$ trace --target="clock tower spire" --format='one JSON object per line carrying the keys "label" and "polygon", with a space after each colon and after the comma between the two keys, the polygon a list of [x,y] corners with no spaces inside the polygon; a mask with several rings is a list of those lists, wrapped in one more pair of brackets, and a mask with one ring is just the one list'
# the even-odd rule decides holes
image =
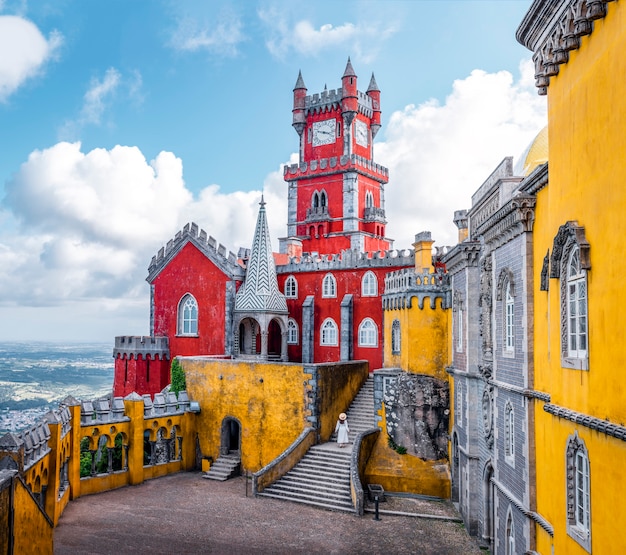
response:
{"label": "clock tower spire", "polygon": [[392,240],[385,236],[384,186],[388,181],[388,170],[374,162],[372,142],[381,126],[380,91],[373,74],[366,92],[359,92],[356,73],[349,57],[341,81],[341,87],[309,95],[300,71],[293,92],[293,126],[299,137],[299,163],[285,167],[284,178],[288,184],[288,237],[281,239],[281,252],[287,252],[287,245],[296,240],[301,242],[303,252],[316,252],[320,254],[337,254],[345,250],[372,251],[386,250],[392,247]]}

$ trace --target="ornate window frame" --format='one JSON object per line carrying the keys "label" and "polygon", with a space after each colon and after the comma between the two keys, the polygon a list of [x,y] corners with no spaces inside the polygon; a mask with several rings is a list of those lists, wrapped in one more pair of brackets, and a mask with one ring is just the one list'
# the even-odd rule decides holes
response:
{"label": "ornate window frame", "polygon": [[393,355],[397,355],[401,354],[401,327],[399,319],[394,319],[392,323],[391,332],[391,347]]}
{"label": "ornate window frame", "polygon": [[515,542],[515,529],[512,510],[509,505],[507,512],[506,522],[505,537],[505,555],[516,555]]}
{"label": "ornate window frame", "polygon": [[496,297],[502,304],[502,331],[501,335],[502,339],[502,355],[508,357],[513,357],[515,354],[515,337],[516,333],[515,316],[515,284],[512,272],[507,267],[499,273]]}
{"label": "ornate window frame", "polygon": [[361,297],[374,297],[378,296],[378,281],[375,273],[369,270],[362,276],[361,287]]}
{"label": "ornate window frame", "polygon": [[287,343],[293,345],[297,345],[299,342],[299,330],[297,322],[293,318],[289,318],[287,328]]}
{"label": "ornate window frame", "polygon": [[[560,278],[560,315],[561,337],[561,365],[565,368],[584,370],[589,370],[589,352],[588,289],[587,272],[591,269],[590,258],[590,246],[585,236],[584,227],[578,226],[576,221],[570,221],[560,227],[558,232],[554,239],[550,265],[550,278]],[[579,316],[572,316],[570,299],[572,292],[576,297],[577,305],[584,308],[583,332],[574,334],[578,342],[584,335],[585,349],[571,349],[571,327],[573,322],[576,326],[581,326],[581,320]],[[575,275],[571,275],[570,268],[574,257],[577,257],[578,271]]]}
{"label": "ornate window frame", "polygon": [[364,318],[360,324],[358,330],[358,345],[361,347],[378,347],[378,328],[375,322],[370,318]]}
{"label": "ornate window frame", "polygon": [[338,346],[338,328],[335,322],[332,318],[325,319],[320,328],[320,346]]}
{"label": "ornate window frame", "polygon": [[284,286],[284,294],[286,298],[295,299],[298,297],[298,284],[296,279],[293,275],[287,276]]}
{"label": "ornate window frame", "polygon": [[182,336],[197,337],[198,335],[199,313],[198,304],[194,296],[187,292],[181,299],[178,304],[177,311],[177,335]]}
{"label": "ornate window frame", "polygon": [[329,273],[324,276],[322,283],[322,298],[337,298],[337,290],[336,279],[332,273]]}
{"label": "ornate window frame", "polygon": [[505,402],[504,433],[504,453],[506,462],[514,466],[515,448],[515,416],[513,407],[510,401]]}
{"label": "ornate window frame", "polygon": [[567,505],[567,534],[586,550],[591,553],[591,526],[590,463],[587,449],[584,442],[576,432],[567,439],[566,458],[566,471],[567,489],[566,493]]}
{"label": "ornate window frame", "polygon": [[458,290],[454,292],[453,301],[453,316],[454,320],[453,337],[453,343],[455,344],[456,352],[463,352],[464,338],[464,302],[461,294]]}

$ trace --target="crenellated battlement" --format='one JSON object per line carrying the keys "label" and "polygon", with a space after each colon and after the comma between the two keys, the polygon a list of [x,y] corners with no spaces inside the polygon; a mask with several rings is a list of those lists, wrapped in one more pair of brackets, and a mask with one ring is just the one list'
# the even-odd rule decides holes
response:
{"label": "crenellated battlement", "polygon": [[385,290],[383,296],[383,310],[392,310],[411,307],[413,298],[418,298],[419,308],[423,308],[425,298],[430,298],[430,306],[434,310],[437,298],[442,299],[442,308],[450,307],[451,299],[450,281],[448,275],[442,272],[433,273],[427,270],[418,273],[413,267],[389,272],[385,279]]}
{"label": "crenellated battlement", "polygon": [[[316,93],[311,95],[307,95],[304,99],[304,105],[305,115],[311,114],[317,114],[338,109],[341,109],[341,103],[343,99],[343,88],[325,90],[320,93]],[[373,105],[372,98],[365,93],[357,90],[357,95],[359,112],[371,118],[373,115]]]}
{"label": "crenellated battlement", "polygon": [[237,256],[223,245],[218,243],[212,236],[207,235],[206,231],[198,228],[197,224],[192,222],[185,225],[182,230],[178,231],[173,239],[169,240],[165,247],[161,247],[158,252],[152,259],[148,269],[147,281],[151,282],[169,262],[187,243],[191,242],[219,267],[226,273],[234,279],[243,279],[244,271],[238,263]]}
{"label": "crenellated battlement", "polygon": [[[0,452],[8,452],[18,459],[15,463],[17,467],[21,466],[25,472],[46,456],[50,451],[48,444],[51,435],[47,420],[44,419],[36,423],[31,427],[19,433],[8,433],[0,438]],[[20,451],[24,454],[20,458]]]}
{"label": "crenellated battlement", "polygon": [[351,269],[361,269],[400,266],[414,266],[415,260],[415,252],[411,249],[392,250],[387,251],[365,252],[346,250],[338,254],[328,254],[322,255],[305,253],[302,257],[291,257],[288,263],[275,267],[278,274],[319,271],[327,271]]}
{"label": "crenellated battlement", "polygon": [[136,358],[141,355],[145,359],[148,355],[152,359],[165,359],[169,360],[170,354],[168,337],[164,336],[116,336],[113,354],[113,358]]}
{"label": "crenellated battlement", "polygon": [[326,175],[328,173],[336,173],[337,170],[362,172],[384,183],[388,181],[389,173],[387,168],[372,161],[372,160],[353,154],[349,156],[345,156],[327,158],[294,164],[284,166],[284,179],[288,181],[300,179],[303,177],[310,177]]}

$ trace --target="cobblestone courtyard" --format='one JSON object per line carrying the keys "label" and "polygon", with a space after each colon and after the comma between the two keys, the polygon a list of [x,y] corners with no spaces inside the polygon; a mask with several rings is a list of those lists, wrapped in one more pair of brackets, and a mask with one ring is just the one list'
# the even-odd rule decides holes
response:
{"label": "cobblestone courtyard", "polygon": [[[55,531],[54,542],[56,554],[123,554],[127,553],[178,554],[210,553],[215,554],[364,554],[368,553],[436,555],[481,554],[480,550],[459,522],[381,514],[381,520],[375,521],[372,514],[359,517],[350,514],[326,511],[277,500],[251,497],[251,482],[246,496],[246,480],[242,477],[223,482],[203,480],[200,473],[182,473],[150,481],[140,485],[80,498],[68,505]],[[381,508],[413,513],[454,514],[449,504],[436,503],[429,511],[429,502],[414,502],[393,499],[389,504],[380,504]]]}

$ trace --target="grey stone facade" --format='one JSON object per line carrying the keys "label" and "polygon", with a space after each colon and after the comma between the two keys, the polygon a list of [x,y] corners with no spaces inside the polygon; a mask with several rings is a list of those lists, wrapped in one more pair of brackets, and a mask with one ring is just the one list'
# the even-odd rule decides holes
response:
{"label": "grey stone facade", "polygon": [[526,401],[532,390],[532,329],[533,315],[532,230],[535,196],[519,191],[525,180],[513,175],[512,158],[505,158],[472,197],[472,206],[465,217],[456,219],[460,228],[468,227],[468,237],[444,256],[452,287],[452,364],[449,370],[454,382],[454,425],[452,429],[452,493],[469,531],[495,554],[506,552],[507,533],[513,530],[516,549],[521,553],[532,549],[535,513],[531,494],[534,488],[532,433],[533,421],[532,403]]}

